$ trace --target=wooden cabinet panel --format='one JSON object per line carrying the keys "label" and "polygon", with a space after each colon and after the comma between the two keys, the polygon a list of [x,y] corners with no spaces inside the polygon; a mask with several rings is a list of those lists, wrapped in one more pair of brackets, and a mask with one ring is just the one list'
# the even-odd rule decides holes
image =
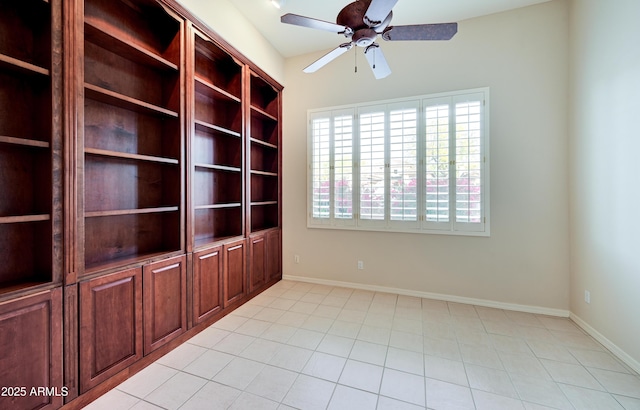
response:
{"label": "wooden cabinet panel", "polygon": [[268,231],[252,235],[249,240],[250,247],[249,264],[249,277],[250,291],[254,292],[267,283],[281,277],[281,252],[280,229],[273,229]]}
{"label": "wooden cabinet panel", "polygon": [[186,302],[186,256],[179,256],[144,266],[143,270],[144,312],[144,353],[147,354],[183,333],[187,327]]}
{"label": "wooden cabinet panel", "polygon": [[243,297],[246,292],[246,253],[245,240],[225,244],[223,248],[224,252],[224,306],[226,307]]}
{"label": "wooden cabinet panel", "polygon": [[266,282],[282,278],[282,271],[281,238],[281,231],[279,229],[269,231],[266,235],[266,275]]}
{"label": "wooden cabinet panel", "polygon": [[[0,366],[0,387],[25,387],[25,394],[20,393],[16,396],[0,396],[0,409],[51,409],[60,407],[66,390],[62,386],[62,333],[60,320],[62,313],[62,288],[52,290],[0,304]],[[53,395],[43,394],[31,394],[31,388],[48,387]]]}
{"label": "wooden cabinet panel", "polygon": [[223,273],[223,259],[222,246],[201,251],[194,254],[193,263],[193,273],[194,277],[193,294],[193,304],[194,310],[193,319],[195,323],[200,323],[209,317],[217,313],[222,309],[223,291],[222,283]]}
{"label": "wooden cabinet panel", "polygon": [[249,240],[250,246],[249,278],[250,286],[250,291],[253,292],[265,284],[266,277],[265,273],[266,253],[266,237],[263,235],[251,236]]}
{"label": "wooden cabinet panel", "polygon": [[142,268],[135,268],[80,283],[80,392],[84,392],[137,361],[143,356],[142,343]]}

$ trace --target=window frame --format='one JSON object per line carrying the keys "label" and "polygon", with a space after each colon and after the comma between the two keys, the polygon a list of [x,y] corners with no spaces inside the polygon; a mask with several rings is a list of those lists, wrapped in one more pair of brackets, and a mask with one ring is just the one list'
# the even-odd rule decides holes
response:
{"label": "window frame", "polygon": [[[307,156],[308,171],[307,180],[307,228],[340,229],[370,231],[475,236],[490,237],[490,95],[488,87],[480,88],[339,106],[307,110],[308,123]],[[391,209],[391,157],[390,112],[413,108],[417,109],[416,128],[416,166],[417,180],[415,193],[417,213],[415,220],[393,220]],[[457,185],[456,170],[457,163],[456,144],[460,134],[455,128],[456,104],[470,101],[480,101],[479,110],[480,126],[475,129],[480,135],[480,143],[475,145],[480,151],[475,158],[479,155],[480,162],[475,161],[473,170],[480,173],[480,197],[473,200],[480,205],[480,222],[461,222],[456,216],[456,201],[466,193],[456,194],[456,187],[464,187],[471,184],[468,174],[466,185]],[[426,109],[434,103],[446,103],[448,107],[448,155],[450,160],[448,170],[448,222],[439,222],[427,219],[427,128]],[[360,114],[384,111],[384,143],[385,147],[384,192],[384,219],[379,220],[361,218],[361,187],[362,167],[361,125]],[[333,119],[342,115],[350,116],[352,120],[352,152],[353,162],[351,179],[352,209],[351,218],[336,218],[334,210],[335,154]],[[313,127],[314,121],[329,119],[330,183],[329,218],[318,218],[313,216],[314,138]]]}

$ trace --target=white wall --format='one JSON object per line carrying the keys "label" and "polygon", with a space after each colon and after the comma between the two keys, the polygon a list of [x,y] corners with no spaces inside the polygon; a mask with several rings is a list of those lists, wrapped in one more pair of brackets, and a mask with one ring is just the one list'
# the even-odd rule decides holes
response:
{"label": "white wall", "polygon": [[[237,50],[281,84],[284,79],[284,59],[279,53],[233,5],[225,0],[176,0],[200,19]],[[274,13],[274,18],[278,18],[277,10],[265,0],[263,5],[266,13]]]}
{"label": "white wall", "polygon": [[[571,137],[570,141],[571,163],[571,312],[629,355],[640,370],[640,238],[640,167],[640,136],[638,130],[638,114],[640,110],[640,28],[638,22],[640,3],[636,0],[618,0],[606,3],[599,0],[572,0],[571,5]],[[591,291],[591,305],[584,302],[584,290]]]}
{"label": "white wall", "polygon": [[[303,74],[301,70],[324,53],[287,59],[285,65],[283,156],[284,199],[283,263],[285,275],[360,283],[509,303],[569,310],[568,141],[567,137],[568,4],[560,0],[539,5],[461,22],[458,34],[449,42],[383,42],[382,47],[394,73],[389,78],[375,81],[362,54],[358,54],[358,74],[354,73],[354,49],[314,74]],[[306,228],[307,150],[306,109],[372,100],[385,99],[485,86],[491,89],[491,238],[343,231],[310,229]],[[365,270],[356,270],[356,260],[364,260]],[[295,254],[300,255],[300,264],[293,263]]]}

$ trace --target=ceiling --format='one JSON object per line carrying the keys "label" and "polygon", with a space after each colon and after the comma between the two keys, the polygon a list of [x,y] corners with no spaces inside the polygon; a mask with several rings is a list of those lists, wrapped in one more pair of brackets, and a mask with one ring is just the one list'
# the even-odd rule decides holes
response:
{"label": "ceiling", "polygon": [[[343,36],[324,31],[280,23],[280,16],[287,13],[292,13],[327,21],[334,22],[339,11],[351,1],[349,0],[286,0],[284,6],[279,10],[273,6],[269,0],[227,0],[240,11],[273,46],[286,58],[322,50],[333,49],[346,40]],[[393,10],[393,25],[457,22],[467,19],[545,2],[550,0],[399,0]]]}

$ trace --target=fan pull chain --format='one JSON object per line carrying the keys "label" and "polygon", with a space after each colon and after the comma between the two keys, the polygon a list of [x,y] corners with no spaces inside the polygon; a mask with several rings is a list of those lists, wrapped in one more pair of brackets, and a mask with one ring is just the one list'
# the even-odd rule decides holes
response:
{"label": "fan pull chain", "polygon": [[374,49],[373,52],[373,63],[372,68],[375,69],[376,67],[375,59],[376,57],[376,49]]}
{"label": "fan pull chain", "polygon": [[355,71],[353,72],[357,73],[357,47],[354,47],[354,51]]}

